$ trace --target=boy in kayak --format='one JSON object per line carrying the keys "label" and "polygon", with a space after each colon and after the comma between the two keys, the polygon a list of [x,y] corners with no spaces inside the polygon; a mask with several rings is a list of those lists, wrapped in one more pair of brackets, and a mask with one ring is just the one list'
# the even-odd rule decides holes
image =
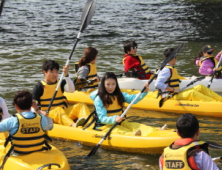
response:
{"label": "boy in kayak", "polygon": [[0,98],[0,122],[4,120],[5,119],[10,117],[10,114],[8,113],[8,109],[4,99],[1,97]]}
{"label": "boy in kayak", "polygon": [[8,155],[13,151],[18,154],[26,154],[31,153],[37,151],[47,150],[51,148],[47,143],[46,139],[51,139],[46,135],[45,131],[46,129],[49,125],[47,120],[44,115],[32,112],[31,107],[35,109],[39,108],[38,107],[32,97],[31,93],[27,91],[18,91],[15,95],[13,100],[13,104],[15,107],[18,113],[0,122],[0,132],[9,132],[9,136],[7,139],[5,144],[7,145],[8,142],[11,141],[14,148],[10,149]]}
{"label": "boy in kayak", "polygon": [[[222,101],[222,97],[210,89],[202,85],[197,85],[191,88],[186,89],[182,91],[180,91],[180,89],[179,85],[180,81],[179,76],[177,70],[174,66],[176,65],[177,60],[177,56],[175,56],[171,61],[167,63],[167,64],[159,73],[155,82],[154,86],[155,86],[157,90],[158,88],[160,93],[162,93],[162,98],[168,97],[167,96],[171,93],[175,93],[174,97],[170,99],[179,100],[199,101],[208,102],[220,102]],[[163,53],[165,59],[169,57],[170,55],[174,50],[174,48],[167,48]],[[169,93],[163,93],[168,91]]]}
{"label": "boy in kayak", "polygon": [[[87,106],[83,103],[78,103],[72,106],[67,107],[66,99],[64,95],[63,96],[64,91],[66,91],[72,93],[76,90],[75,89],[73,82],[69,77],[68,71],[69,73],[69,67],[68,65],[63,67],[63,71],[65,76],[65,80],[63,80],[60,87],[59,88],[51,107],[48,116],[53,119],[54,122],[60,124],[73,127],[76,127],[76,123],[73,122],[78,120],[79,119],[78,123],[81,124],[84,122],[84,117],[88,116],[90,112]],[[42,70],[45,78],[40,82],[37,83],[34,87],[32,92],[34,100],[36,100],[42,111],[47,111],[47,110],[56,88],[59,81],[58,77],[59,65],[56,61],[52,60],[47,60],[43,62]]]}
{"label": "boy in kayak", "polygon": [[153,74],[148,67],[141,56],[136,54],[137,53],[137,49],[138,47],[136,42],[129,40],[124,43],[124,49],[125,55],[123,56],[123,60],[122,60],[124,68],[124,71],[127,77],[135,77],[141,79],[150,79],[151,75],[153,75]]}
{"label": "boy in kayak", "polygon": [[209,76],[213,74],[215,70],[216,72],[215,78],[221,78],[222,76],[221,74],[222,68],[220,65],[217,69],[217,71],[215,67],[217,66],[218,62],[220,59],[222,52],[222,51],[218,53],[216,57],[213,56],[213,52],[216,51],[209,45],[205,45],[199,53],[197,57],[195,59],[195,63],[198,67],[199,65],[199,73],[202,75],[207,75]]}
{"label": "boy in kayak", "polygon": [[[97,74],[96,62],[97,58],[98,52],[95,48],[91,47],[89,47],[84,50],[84,52],[83,57],[77,62],[75,64],[76,77],[77,77],[75,81],[75,86],[76,90],[84,90],[93,89],[98,87],[98,83],[100,80]],[[93,83],[88,84],[87,80],[96,80],[92,82]]]}
{"label": "boy in kayak", "polygon": [[164,151],[159,160],[159,164],[160,170],[180,169],[184,169],[189,170],[187,169],[200,170],[219,170],[219,169],[213,161],[208,152],[208,143],[207,143],[203,141],[199,141],[200,133],[199,127],[199,123],[197,119],[194,115],[187,113],[189,114],[184,114],[178,118],[176,125],[177,129],[177,132],[181,139],[178,139],[172,144],[168,147],[164,149]]}

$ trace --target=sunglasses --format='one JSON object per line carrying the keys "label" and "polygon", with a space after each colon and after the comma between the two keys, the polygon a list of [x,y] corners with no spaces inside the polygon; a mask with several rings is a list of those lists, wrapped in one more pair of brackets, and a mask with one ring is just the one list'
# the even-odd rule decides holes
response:
{"label": "sunglasses", "polygon": [[207,52],[210,56],[213,52],[213,51],[211,52]]}
{"label": "sunglasses", "polygon": [[139,48],[136,46],[131,47],[134,49],[135,49]]}

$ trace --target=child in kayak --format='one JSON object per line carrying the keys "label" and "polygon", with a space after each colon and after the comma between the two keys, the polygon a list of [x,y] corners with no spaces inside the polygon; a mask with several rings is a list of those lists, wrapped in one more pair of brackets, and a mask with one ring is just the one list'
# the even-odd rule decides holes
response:
{"label": "child in kayak", "polygon": [[164,149],[164,151],[159,160],[159,164],[160,170],[165,169],[163,170],[178,169],[182,169],[215,170],[219,170],[219,169],[213,161],[208,152],[208,146],[209,144],[203,141],[199,141],[200,133],[199,127],[199,123],[197,119],[194,115],[190,114],[184,114],[178,118],[176,125],[178,134],[181,138],[182,139],[178,139],[172,144],[168,147]]}
{"label": "child in kayak", "polygon": [[151,75],[153,75],[152,73],[146,64],[141,56],[136,54],[137,52],[138,44],[134,41],[129,40],[124,43],[124,49],[125,55],[123,56],[123,60],[122,60],[124,68],[124,71],[127,77],[135,77],[141,79],[150,79]]}
{"label": "child in kayak", "polygon": [[[186,89],[180,92],[180,88],[179,85],[180,81],[178,75],[177,69],[174,67],[176,64],[177,60],[177,56],[175,56],[171,61],[167,63],[167,64],[159,73],[156,80],[154,85],[161,93],[167,91],[172,93],[176,93],[172,99],[177,100],[185,100],[194,101],[213,102],[220,102],[222,101],[222,97],[210,89],[202,85],[197,85],[191,88]],[[169,57],[170,55],[174,50],[174,48],[167,48],[163,53],[165,59]],[[162,94],[162,98],[163,98],[167,97],[169,93],[164,93],[166,94]]]}
{"label": "child in kayak", "polygon": [[[55,98],[50,109],[48,116],[53,119],[54,123],[56,123],[68,126],[76,127],[76,125],[74,121],[76,122],[79,118],[86,118],[90,113],[90,112],[86,104],[82,103],[78,103],[72,106],[67,106],[66,99],[64,95],[62,94],[66,91],[72,93],[75,91],[75,87],[72,81],[69,77],[69,66],[67,65],[63,67],[63,71],[65,76],[65,80],[63,80]],[[40,107],[41,111],[36,110],[41,113],[41,112],[42,111],[47,111],[47,110],[56,88],[59,81],[58,77],[59,65],[56,61],[52,60],[47,60],[43,62],[43,66],[42,68],[45,79],[37,83],[34,87],[32,92],[34,100],[36,100],[38,104]],[[79,121],[84,122],[84,119],[80,119]],[[42,112],[44,115],[45,113],[46,112]]]}
{"label": "child in kayak", "polygon": [[0,98],[0,122],[4,120],[5,119],[9,118],[10,116],[10,114],[9,114],[7,106],[4,99],[1,97]]}
{"label": "child in kayak", "polygon": [[[98,87],[99,77],[97,76],[97,72],[96,63],[98,52],[95,48],[91,47],[89,47],[84,50],[84,52],[83,57],[77,62],[75,64],[76,77],[77,77],[75,81],[75,86],[76,90],[82,90],[96,88]],[[92,82],[93,83],[88,84],[87,80],[96,80]]]}
{"label": "child in kayak", "polygon": [[217,70],[216,69],[215,67],[216,67],[222,53],[222,51],[218,53],[216,57],[213,57],[213,53],[215,50],[209,45],[205,45],[199,53],[199,54],[195,59],[195,63],[198,67],[199,65],[199,72],[201,75],[205,75],[209,76],[213,74],[215,70],[216,70],[217,71],[215,77],[216,78],[220,78],[222,77],[221,72],[222,68],[220,65]]}
{"label": "child in kayak", "polygon": [[[121,92],[118,84],[117,79],[115,74],[111,72],[106,72],[101,81],[101,83],[98,90],[91,92],[90,97],[94,102],[95,109],[98,117],[98,119],[96,123],[96,129],[98,129],[107,132],[115,122],[121,123],[118,125],[113,129],[112,133],[126,134],[128,135],[145,136],[151,132],[154,131],[154,128],[146,125],[134,122],[129,122],[123,118],[118,115],[121,115],[123,111],[123,107],[125,102],[130,103],[137,96],[135,95],[130,95],[126,93]],[[148,93],[148,83],[145,84],[146,90],[141,95],[136,102],[137,103],[145,97]]]}
{"label": "child in kayak", "polygon": [[[13,100],[13,104],[15,107],[18,113],[0,122],[0,132],[9,132],[9,136],[6,141],[7,144],[10,140],[12,142],[12,146],[14,146],[14,147],[11,151],[11,148],[7,154],[9,156],[12,151],[16,153],[17,154],[28,154],[37,151],[41,151],[50,149],[51,147],[48,145],[46,140],[49,139],[49,138],[45,132],[46,129],[49,125],[47,120],[44,115],[32,112],[31,107],[37,109],[37,106],[35,101],[33,101],[32,95],[30,92],[26,91],[18,91],[15,95]],[[31,129],[31,133],[29,133],[30,131]]]}

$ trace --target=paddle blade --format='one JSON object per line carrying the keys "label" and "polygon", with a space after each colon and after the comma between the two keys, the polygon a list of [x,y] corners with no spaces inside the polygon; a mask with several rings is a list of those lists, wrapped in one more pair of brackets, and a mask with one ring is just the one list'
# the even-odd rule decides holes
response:
{"label": "paddle blade", "polygon": [[95,2],[92,0],[88,0],[85,5],[85,7],[84,7],[82,16],[81,21],[81,26],[79,31],[81,32],[87,27],[90,22],[92,17],[93,17],[95,10]]}
{"label": "paddle blade", "polygon": [[169,98],[167,97],[163,98],[159,101],[159,108],[161,108],[166,100]]}
{"label": "paddle blade", "polygon": [[184,47],[185,43],[182,43],[175,49],[174,50],[170,55],[161,65],[160,70],[162,70],[168,62],[169,62],[178,55],[178,54],[182,49]]}
{"label": "paddle blade", "polygon": [[1,0],[0,9],[0,15],[1,17],[1,13],[2,13],[5,2],[5,0]]}
{"label": "paddle blade", "polygon": [[93,154],[94,156],[96,152],[100,146],[100,144],[97,144],[91,151],[87,156],[87,158],[90,158]]}

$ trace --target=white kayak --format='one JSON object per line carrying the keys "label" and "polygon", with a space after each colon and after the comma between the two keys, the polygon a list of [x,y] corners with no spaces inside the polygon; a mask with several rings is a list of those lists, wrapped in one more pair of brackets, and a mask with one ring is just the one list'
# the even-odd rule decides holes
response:
{"label": "white kayak", "polygon": [[[143,86],[147,80],[142,80],[135,78],[118,78],[118,82],[121,89],[129,89],[142,90]],[[213,79],[213,81],[210,86],[210,89],[216,92],[222,92],[222,79]],[[180,87],[181,88],[185,87],[188,84],[193,80],[197,78],[198,77],[193,76],[191,77],[183,77],[187,79],[183,80],[181,80]],[[211,77],[205,77],[203,80],[199,81],[198,81],[192,85],[188,86],[190,87],[197,86],[195,85],[201,84],[205,86],[208,86],[209,80],[210,82]],[[155,80],[150,84],[149,89],[150,91],[154,91],[156,90],[154,86],[155,82]]]}

